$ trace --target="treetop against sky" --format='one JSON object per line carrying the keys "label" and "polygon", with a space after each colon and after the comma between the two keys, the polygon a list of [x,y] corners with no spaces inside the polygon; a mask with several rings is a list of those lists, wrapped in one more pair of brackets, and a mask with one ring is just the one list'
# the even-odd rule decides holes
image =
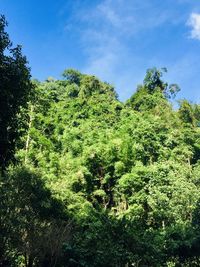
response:
{"label": "treetop against sky", "polygon": [[43,80],[49,76],[59,78],[63,69],[72,68],[78,69],[82,72],[95,75],[115,86],[121,100],[127,99],[136,88],[137,84],[142,82],[146,69],[154,66],[159,67],[167,67],[168,71],[166,79],[171,83],[177,83],[182,89],[178,96],[182,98],[186,98],[196,102],[200,100],[199,86],[200,38],[200,2],[195,0],[167,0],[163,1],[155,0],[146,0],[142,1],[136,0],[64,0],[50,1],[0,0],[0,13],[5,15],[9,23],[8,31],[14,43],[22,44],[24,52],[29,60],[33,77]]}

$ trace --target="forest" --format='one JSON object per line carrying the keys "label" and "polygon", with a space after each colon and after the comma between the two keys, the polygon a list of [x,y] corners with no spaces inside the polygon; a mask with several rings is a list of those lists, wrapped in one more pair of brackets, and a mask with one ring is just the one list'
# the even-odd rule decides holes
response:
{"label": "forest", "polygon": [[173,107],[174,100],[180,89],[178,85],[165,83],[164,76],[167,69],[148,68],[143,83],[133,90],[133,95],[125,102],[120,101],[113,86],[100,80],[95,76],[83,74],[73,69],[65,69],[61,79],[48,78],[43,82],[31,78],[29,66],[20,46],[14,47],[6,30],[7,24],[5,17],[1,15],[0,20],[0,266],[7,267],[125,267],[162,267],[200,266],[200,110],[200,105],[190,102],[185,99],[178,101],[178,107]]}

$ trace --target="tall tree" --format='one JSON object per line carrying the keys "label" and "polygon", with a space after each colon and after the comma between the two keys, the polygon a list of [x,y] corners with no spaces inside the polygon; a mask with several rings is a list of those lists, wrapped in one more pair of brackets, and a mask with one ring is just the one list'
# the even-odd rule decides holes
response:
{"label": "tall tree", "polygon": [[30,80],[30,70],[27,66],[27,62],[26,57],[22,55],[21,46],[18,46],[13,48],[12,43],[7,32],[5,30],[7,23],[5,17],[1,15],[0,18],[0,166],[1,170],[4,170],[10,160],[14,158],[14,153],[16,141],[19,136],[19,118],[20,108],[26,105],[28,96],[30,94],[32,86]]}

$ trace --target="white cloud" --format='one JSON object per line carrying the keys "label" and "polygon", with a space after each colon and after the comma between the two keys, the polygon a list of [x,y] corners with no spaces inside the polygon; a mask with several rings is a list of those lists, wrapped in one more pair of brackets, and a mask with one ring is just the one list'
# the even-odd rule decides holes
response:
{"label": "white cloud", "polygon": [[190,34],[191,38],[200,40],[200,14],[196,13],[192,13],[190,16],[189,20],[188,20],[187,24],[192,27],[191,34],[191,36]]}
{"label": "white cloud", "polygon": [[[74,25],[71,30],[79,33],[77,37],[80,41],[82,51],[85,57],[85,61],[81,71],[90,74],[96,75],[103,80],[111,83],[115,83],[116,87],[120,92],[121,98],[125,99],[129,92],[132,93],[138,82],[141,82],[146,68],[153,66],[157,60],[154,60],[155,55],[153,54],[154,48],[150,48],[144,45],[144,55],[138,54],[139,46],[143,47],[143,43],[150,42],[149,46],[151,46],[151,38],[154,38],[152,33],[154,29],[162,30],[162,26],[170,24],[184,24],[185,20],[185,12],[183,18],[181,10],[174,8],[171,4],[171,0],[164,1],[156,0],[148,0],[144,1],[138,0],[106,0],[96,1],[99,3],[88,6],[83,5],[83,0],[76,0],[76,6],[73,10],[72,16],[67,24]],[[152,49],[152,53],[147,57],[147,50]],[[140,35],[144,38],[140,40]],[[138,39],[141,43],[140,45]]]}
{"label": "white cloud", "polygon": [[115,10],[111,8],[108,4],[102,4],[97,7],[97,8],[99,11],[104,17],[105,18],[114,26],[117,27],[121,27],[122,22],[123,22],[119,15],[117,14]]}
{"label": "white cloud", "polygon": [[[100,78],[116,85],[117,90],[121,89],[121,98],[125,98],[129,90],[133,91],[136,86],[137,82],[142,81],[142,77],[144,69],[148,64],[147,59],[143,63],[143,59],[139,58],[130,45],[130,44],[139,34],[157,27],[172,20],[173,16],[170,11],[166,10],[164,5],[157,6],[150,1],[132,0],[104,0],[99,4],[92,7],[92,8],[79,13],[79,18],[84,26],[81,29],[82,46],[83,46],[88,58],[86,63],[82,70],[83,72],[96,75]],[[143,71],[139,70],[139,65]]]}

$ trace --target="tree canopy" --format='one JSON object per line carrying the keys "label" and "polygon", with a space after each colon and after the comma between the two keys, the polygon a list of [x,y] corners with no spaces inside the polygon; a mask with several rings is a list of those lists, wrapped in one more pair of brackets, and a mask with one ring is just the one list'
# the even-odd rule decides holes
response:
{"label": "tree canopy", "polygon": [[113,86],[101,81],[97,77],[84,74],[72,69],[64,70],[62,79],[58,80],[50,78],[43,82],[31,81],[26,59],[21,54],[20,48],[11,49],[11,43],[5,30],[5,18],[1,16],[0,41],[1,48],[0,69],[2,83],[0,83],[1,101],[0,109],[1,137],[1,166],[4,170],[1,175],[0,192],[0,266],[94,267],[167,266],[165,267],[200,266],[200,237],[199,233],[200,209],[200,106],[185,100],[179,101],[179,107],[175,109],[170,99],[180,90],[176,84],[169,85],[162,79],[166,69],[148,69],[142,84],[124,104],[120,101]]}
{"label": "tree canopy", "polygon": [[0,16],[0,126],[0,168],[5,168],[10,160],[13,159],[15,144],[20,132],[20,123],[19,118],[20,108],[27,104],[27,98],[30,93],[31,89],[30,76],[30,71],[27,66],[27,62],[26,57],[22,56],[21,46],[13,47],[5,28],[7,25],[7,23],[4,16]]}

